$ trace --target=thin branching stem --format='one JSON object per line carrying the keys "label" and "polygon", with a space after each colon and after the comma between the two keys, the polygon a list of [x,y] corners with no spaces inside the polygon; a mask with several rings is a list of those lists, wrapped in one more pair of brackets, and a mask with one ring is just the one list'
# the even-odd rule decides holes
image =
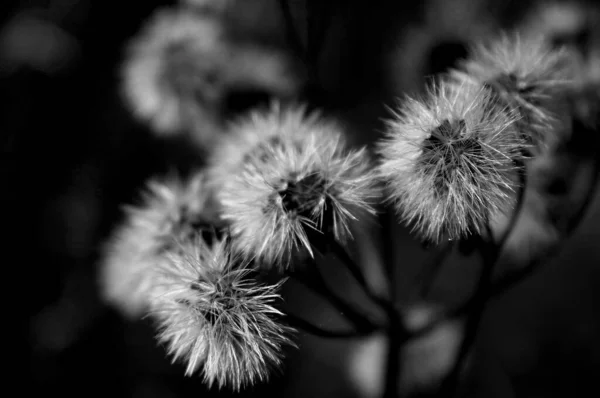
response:
{"label": "thin branching stem", "polygon": [[333,306],[353,325],[357,332],[362,333],[369,333],[381,328],[377,324],[370,319],[370,317],[340,297],[328,286],[318,268],[316,261],[312,260],[305,269],[306,272],[289,272],[288,275],[295,280],[301,283],[306,287],[324,298]]}
{"label": "thin branching stem", "polygon": [[465,332],[454,366],[443,382],[441,390],[442,396],[449,397],[454,396],[457,390],[464,362],[471,348],[475,341],[483,315],[493,287],[493,276],[495,268],[507,240],[514,228],[521,212],[524,203],[524,199],[527,183],[527,178],[524,166],[518,161],[518,173],[520,181],[516,206],[504,233],[498,242],[493,242],[493,235],[491,230],[488,225],[488,240],[483,242],[481,253],[483,260],[482,270],[478,284],[475,293],[469,301],[468,306],[470,310],[466,323]]}
{"label": "thin branching stem", "polygon": [[287,39],[294,52],[301,58],[305,59],[307,54],[298,31],[295,26],[290,6],[287,0],[279,0],[280,7],[284,21],[286,31]]}
{"label": "thin branching stem", "polygon": [[388,294],[391,302],[394,303],[397,298],[396,286],[397,282],[396,276],[395,249],[393,238],[393,225],[395,218],[392,211],[391,213],[387,206],[379,214],[379,220],[381,229],[382,241],[382,259],[383,271],[385,274],[388,281]]}
{"label": "thin branching stem", "polygon": [[344,339],[348,339],[365,337],[370,335],[376,331],[376,329],[359,331],[355,330],[330,330],[322,328],[303,318],[288,312],[286,315],[286,320],[289,325],[304,331],[314,336],[325,338]]}
{"label": "thin branching stem", "polygon": [[388,347],[386,361],[386,371],[383,398],[393,398],[397,397],[398,391],[398,379],[401,369],[400,353],[402,346],[406,341],[408,335],[402,318],[397,311],[388,311]]}
{"label": "thin branching stem", "polygon": [[[525,280],[530,276],[548,259],[545,255],[537,259],[526,267],[513,270],[495,280],[489,290],[486,300],[490,300],[498,297]],[[598,186],[598,181],[600,177],[600,157],[596,156],[592,173],[592,180],[589,184],[583,204],[579,207],[575,217],[571,219],[566,232],[571,233],[574,228],[578,225],[588,209],[590,203]],[[475,300],[468,300],[467,302],[446,313],[441,317],[414,332],[412,337],[417,337],[422,335],[433,329],[448,320],[463,316],[472,311],[475,305]]]}
{"label": "thin branching stem", "polygon": [[385,299],[375,292],[366,279],[362,269],[352,258],[345,249],[345,247],[335,240],[331,240],[328,246],[328,250],[344,265],[361,287],[367,296],[381,307],[383,310],[388,311],[392,308],[393,310],[393,303],[389,300]]}
{"label": "thin branching stem", "polygon": [[441,269],[444,262],[451,253],[454,246],[454,241],[446,241],[434,254],[429,262],[423,268],[417,278],[417,288],[418,290],[416,294],[419,299],[424,299],[428,296],[432,289],[438,274]]}
{"label": "thin branching stem", "polygon": [[[591,173],[591,180],[586,190],[583,202],[578,208],[574,216],[570,218],[565,229],[565,237],[569,236],[580,223],[590,206],[591,202],[595,197],[595,194],[598,187],[598,183],[600,176],[600,139],[595,137],[588,145],[594,145],[595,149],[593,156],[593,165]],[[498,296],[509,290],[526,279],[538,269],[540,265],[545,263],[548,257],[553,252],[549,252],[544,256],[540,256],[530,263],[527,267],[515,269],[501,276],[494,284],[490,292],[491,297]],[[594,130],[593,133],[598,133]],[[578,127],[583,128],[583,126]]]}
{"label": "thin branching stem", "polygon": [[333,13],[334,1],[310,0],[306,0],[305,4],[306,8],[307,40],[307,49],[306,51],[308,63],[318,69],[318,66],[321,50],[326,39],[328,28],[329,30]]}
{"label": "thin branching stem", "polygon": [[380,303],[386,312],[388,323],[387,335],[388,339],[388,347],[386,359],[386,370],[383,397],[388,398],[396,397],[398,389],[398,379],[401,369],[400,352],[403,344],[405,343],[408,333],[402,318],[398,310],[396,310],[395,305],[397,298],[397,268],[395,260],[393,233],[393,223],[395,219],[390,212],[386,210],[380,214],[380,220],[383,237],[383,268],[388,280],[388,290],[389,300]]}

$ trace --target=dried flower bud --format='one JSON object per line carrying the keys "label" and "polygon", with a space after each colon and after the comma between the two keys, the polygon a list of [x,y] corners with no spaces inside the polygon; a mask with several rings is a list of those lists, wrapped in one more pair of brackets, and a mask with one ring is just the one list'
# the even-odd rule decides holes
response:
{"label": "dried flower bud", "polygon": [[125,221],[115,232],[106,245],[106,254],[101,265],[101,288],[103,299],[119,308],[126,316],[139,317],[148,307],[148,296],[155,287],[156,271],[157,264],[162,262],[162,253],[174,243],[175,239],[183,239],[190,236],[194,231],[204,229],[210,232],[214,217],[208,209],[208,197],[203,174],[198,174],[187,182],[176,179],[169,179],[162,181],[154,180],[150,181],[142,203],[137,206],[128,207]]}
{"label": "dried flower bud", "polygon": [[324,239],[334,238],[342,240],[350,235],[349,222],[355,219],[358,211],[374,212],[368,201],[375,195],[374,178],[365,150],[347,151],[340,127],[314,113],[307,115],[303,108],[280,109],[277,105],[269,112],[257,112],[236,125],[230,139],[224,141],[214,157],[211,179],[220,183],[216,195],[223,210],[223,218],[229,222],[235,246],[249,258],[259,258],[264,266],[277,265],[284,267],[289,264],[293,250],[298,249],[311,253],[311,242],[306,233],[312,231],[325,234]]}
{"label": "dried flower bud", "polygon": [[497,213],[504,213],[510,205],[514,185],[515,158],[520,157],[522,142],[515,130],[515,115],[501,107],[487,89],[468,84],[458,85],[444,81],[432,86],[423,102],[409,97],[389,123],[386,138],[379,143],[379,151],[382,157],[380,172],[389,187],[389,199],[395,202],[397,210],[403,219],[412,225],[420,237],[427,241],[439,242],[443,239],[458,239],[470,234],[482,232],[489,219]]}
{"label": "dried flower bud", "polygon": [[283,281],[273,285],[261,285],[251,277],[251,270],[236,260],[232,255],[226,238],[209,246],[203,239],[184,242],[177,250],[170,251],[161,267],[161,293],[154,298],[151,314],[160,323],[159,341],[166,344],[174,360],[186,361],[186,375],[190,375],[201,368],[206,383],[210,386],[217,384],[219,388],[227,386],[235,390],[268,379],[270,367],[280,367],[282,345],[291,343],[285,335],[292,330],[278,323],[277,318],[284,315],[272,305],[281,297],[276,293]]}

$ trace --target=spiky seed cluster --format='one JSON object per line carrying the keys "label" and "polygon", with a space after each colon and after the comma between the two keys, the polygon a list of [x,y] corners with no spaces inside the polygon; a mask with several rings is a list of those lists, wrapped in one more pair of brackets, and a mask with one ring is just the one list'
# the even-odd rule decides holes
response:
{"label": "spiky seed cluster", "polygon": [[342,240],[350,235],[349,222],[355,219],[359,211],[374,212],[369,202],[375,194],[374,176],[365,150],[351,151],[345,148],[344,138],[339,127],[332,122],[324,120],[316,113],[307,114],[303,107],[285,108],[274,106],[270,111],[256,112],[235,126],[231,138],[223,143],[217,152],[213,163],[212,178],[221,182],[216,194],[223,211],[223,218],[229,222],[236,246],[246,257],[257,258],[266,266],[276,265],[282,267],[288,266],[294,252],[312,253],[309,234],[316,231],[319,239],[333,238]]}
{"label": "spiky seed cluster", "polygon": [[380,141],[378,149],[382,159],[379,170],[389,189],[389,199],[395,202],[398,213],[426,241],[438,242],[444,239],[456,239],[482,231],[490,217],[506,211],[511,204],[511,193],[514,187],[514,158],[519,157],[522,142],[515,130],[515,114],[501,108],[487,89],[468,84],[458,86],[450,82],[442,81],[431,86],[425,98],[421,101],[409,97],[389,122],[385,140]]}
{"label": "spiky seed cluster", "polygon": [[518,111],[521,117],[518,123],[518,128],[521,133],[534,148],[542,149],[554,141],[559,128],[558,109],[566,90],[572,82],[572,69],[570,65],[568,51],[552,49],[542,36],[522,37],[516,34],[505,34],[487,43],[480,43],[473,47],[471,57],[462,64],[460,70],[453,71],[452,75],[460,80],[490,87],[504,104]]}
{"label": "spiky seed cluster", "polygon": [[281,297],[277,293],[282,281],[274,285],[262,285],[250,277],[252,271],[233,257],[226,238],[209,246],[201,239],[182,243],[180,249],[169,253],[161,269],[162,293],[156,296],[151,314],[159,323],[159,341],[166,344],[174,360],[180,360],[186,362],[186,375],[191,375],[201,368],[205,382],[210,386],[216,383],[220,388],[226,386],[235,390],[268,379],[270,369],[281,365],[281,352],[283,344],[291,344],[286,335],[291,329],[278,323],[277,318],[283,314],[272,305]]}
{"label": "spiky seed cluster", "polygon": [[184,239],[197,230],[210,227],[213,221],[208,206],[208,197],[203,174],[197,174],[187,182],[174,178],[162,180],[155,179],[150,181],[142,201],[139,205],[126,208],[126,218],[123,223],[115,232],[106,245],[105,256],[101,265],[101,289],[104,299],[118,308],[130,317],[138,317],[147,309],[149,297],[156,285],[156,267],[163,261],[162,255],[165,250],[173,246],[174,239]]}

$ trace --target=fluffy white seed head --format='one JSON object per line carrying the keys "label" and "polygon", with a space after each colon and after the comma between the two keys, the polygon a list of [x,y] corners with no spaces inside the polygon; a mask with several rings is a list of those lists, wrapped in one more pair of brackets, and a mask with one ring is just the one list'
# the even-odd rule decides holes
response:
{"label": "fluffy white seed head", "polygon": [[564,100],[566,92],[573,81],[572,68],[569,59],[569,52],[563,49],[552,49],[542,36],[522,36],[516,34],[506,34],[484,43],[480,43],[474,46],[470,57],[462,64],[460,69],[452,72],[452,76],[460,80],[488,86],[505,105],[518,111],[521,117],[518,123],[519,131],[534,148],[543,148],[554,142],[560,129],[559,110]]}
{"label": "fluffy white seed head", "polygon": [[377,144],[382,159],[379,170],[388,187],[389,200],[393,201],[399,214],[405,222],[412,225],[417,234],[426,241],[438,242],[444,239],[456,239],[481,232],[490,218],[510,208],[514,185],[514,159],[519,157],[523,144],[515,130],[516,116],[499,105],[487,89],[469,84],[457,85],[451,82],[442,81],[433,85],[422,100],[407,98],[388,123],[386,137]]}
{"label": "fluffy white seed head", "polygon": [[208,209],[208,197],[203,174],[198,174],[186,182],[174,178],[162,180],[155,179],[150,181],[142,201],[139,205],[126,208],[126,217],[123,223],[118,227],[105,246],[105,256],[102,261],[100,269],[101,293],[104,299],[130,317],[140,317],[149,306],[149,296],[156,287],[157,268],[163,260],[163,254],[166,249],[172,246],[175,239],[183,239],[199,228],[207,228],[213,222],[211,213]]}
{"label": "fluffy white seed head", "polygon": [[220,185],[216,190],[216,196],[222,209],[222,216],[229,224],[236,248],[249,258],[258,258],[263,265],[284,267],[289,265],[293,253],[311,253],[311,242],[308,236],[312,234],[319,240],[333,238],[343,240],[350,235],[349,222],[356,219],[359,211],[374,212],[369,202],[376,195],[374,175],[365,149],[354,151],[347,149],[341,129],[337,124],[322,118],[316,113],[307,114],[302,107],[284,108],[274,106],[270,111],[258,112],[239,122],[234,128],[230,138],[222,143],[215,155],[209,176]]}
{"label": "fluffy white seed head", "polygon": [[292,330],[277,321],[283,314],[272,305],[281,298],[277,292],[283,281],[273,285],[263,285],[251,278],[251,271],[231,254],[227,238],[210,245],[200,238],[184,243],[175,250],[169,252],[161,267],[161,293],[154,298],[151,314],[159,323],[159,341],[165,344],[174,361],[183,361],[186,365],[186,375],[191,375],[201,369],[205,382],[211,386],[215,384],[220,388],[225,386],[236,390],[268,379],[270,369],[281,367],[282,345],[291,343],[286,336]]}

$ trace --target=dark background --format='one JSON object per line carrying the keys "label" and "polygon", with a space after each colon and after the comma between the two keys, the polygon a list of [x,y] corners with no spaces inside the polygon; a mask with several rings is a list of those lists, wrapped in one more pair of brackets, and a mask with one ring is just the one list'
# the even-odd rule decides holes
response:
{"label": "dark background", "polygon": [[[158,140],[130,116],[118,93],[118,73],[124,42],[133,35],[155,7],[168,3],[156,1],[109,2],[103,0],[2,2],[5,9],[0,15],[0,91],[2,98],[0,133],[2,139],[3,199],[7,200],[4,226],[9,236],[4,267],[18,272],[17,278],[4,280],[21,292],[16,300],[28,314],[25,331],[28,386],[45,395],[162,397],[183,396],[205,393],[199,378],[184,378],[182,366],[171,364],[153,338],[153,330],[148,321],[128,322],[99,301],[96,284],[96,265],[101,253],[100,245],[120,218],[120,204],[131,202],[148,176],[181,166],[176,144]],[[584,221],[556,255],[536,275],[490,306],[478,344],[476,379],[469,397],[519,397],[600,396],[597,377],[600,372],[600,249],[600,202],[597,194]],[[426,20],[421,2],[398,2],[375,0],[367,2],[350,1],[334,5],[334,21],[320,67],[327,105],[350,120],[358,142],[370,143],[378,135],[385,107],[398,93],[419,89],[427,75],[443,70],[467,50],[446,31]],[[358,344],[327,341],[300,335],[302,350],[290,352],[285,370],[270,383],[245,392],[249,395],[298,396],[361,396],[346,366]],[[398,35],[415,34],[415,44],[420,36],[410,30],[409,26],[425,26],[419,31],[431,32],[432,40],[402,54],[415,69],[395,80],[388,77],[382,63]],[[500,27],[510,27],[520,18],[529,2],[489,1],[485,6]],[[397,237],[399,247],[415,244],[403,230]],[[264,18],[279,18],[276,9]],[[302,2],[292,1],[295,8]]]}

